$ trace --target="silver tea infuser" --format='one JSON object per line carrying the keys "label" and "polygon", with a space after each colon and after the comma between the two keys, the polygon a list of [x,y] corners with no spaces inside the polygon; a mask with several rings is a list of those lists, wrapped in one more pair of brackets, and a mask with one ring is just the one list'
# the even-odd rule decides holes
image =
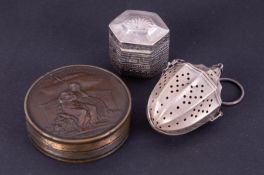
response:
{"label": "silver tea infuser", "polygon": [[[224,114],[221,111],[221,105],[225,105],[230,106],[238,103],[244,98],[244,89],[240,83],[230,78],[220,78],[223,68],[223,64],[219,64],[208,67],[202,64],[196,65],[186,62],[183,60],[177,59],[169,62],[167,67],[163,72],[160,79],[150,95],[147,107],[147,115],[150,125],[158,132],[168,135],[179,135],[187,133],[197,128],[210,121],[213,121]],[[220,83],[225,81],[235,84],[241,90],[241,95],[237,100],[230,102],[222,101],[221,96],[222,85]]]}

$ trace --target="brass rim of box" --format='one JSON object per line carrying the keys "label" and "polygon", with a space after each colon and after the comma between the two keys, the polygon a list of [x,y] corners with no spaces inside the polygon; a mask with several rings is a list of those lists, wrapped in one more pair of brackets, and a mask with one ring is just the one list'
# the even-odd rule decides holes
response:
{"label": "brass rim of box", "polygon": [[[123,119],[113,128],[105,133],[96,137],[80,139],[64,139],[53,136],[45,132],[36,125],[32,120],[28,113],[27,106],[28,97],[33,87],[42,79],[49,74],[49,72],[43,75],[36,80],[30,87],[25,97],[24,104],[24,109],[26,117],[26,123],[27,127],[28,135],[34,146],[40,151],[46,155],[52,158],[63,161],[68,162],[87,162],[99,159],[104,157],[110,154],[119,148],[125,141],[128,136],[130,123],[130,115],[132,106],[132,102],[131,95],[129,90],[125,84],[118,76],[111,72],[102,68],[94,66],[88,65],[68,65],[70,66],[65,66],[52,70],[51,72],[57,71],[66,68],[74,67],[79,66],[86,67],[90,67],[101,70],[115,77],[122,84],[126,91],[128,96],[129,104],[127,112]],[[101,150],[105,148],[105,152]]]}
{"label": "brass rim of box", "polygon": [[48,156],[54,159],[66,162],[75,163],[89,162],[91,161],[100,159],[109,155],[115,151],[120,147],[121,147],[127,138],[128,137],[129,129],[130,118],[128,118],[122,127],[110,136],[96,142],[89,142],[85,143],[77,144],[68,143],[68,144],[56,142],[49,140],[43,136],[35,130],[27,123],[28,136],[33,144],[39,151]]}

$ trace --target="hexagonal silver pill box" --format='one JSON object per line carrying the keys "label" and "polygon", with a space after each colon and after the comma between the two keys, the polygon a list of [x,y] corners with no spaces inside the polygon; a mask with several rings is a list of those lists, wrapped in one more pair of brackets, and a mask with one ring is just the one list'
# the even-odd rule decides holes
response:
{"label": "hexagonal silver pill box", "polygon": [[134,10],[127,10],[113,20],[109,25],[109,48],[110,60],[116,71],[123,75],[139,77],[148,78],[152,77],[160,73],[166,66],[168,61],[169,53],[169,29],[160,17],[160,16],[155,13],[151,12]]}

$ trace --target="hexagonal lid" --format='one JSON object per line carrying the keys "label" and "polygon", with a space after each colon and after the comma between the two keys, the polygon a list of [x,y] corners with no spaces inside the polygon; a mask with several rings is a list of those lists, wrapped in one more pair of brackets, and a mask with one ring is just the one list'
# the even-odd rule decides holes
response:
{"label": "hexagonal lid", "polygon": [[127,10],[113,20],[109,25],[110,29],[121,43],[126,43],[144,45],[153,45],[157,42],[163,37],[167,34],[169,33],[169,29],[160,17],[160,16],[155,13],[151,12],[134,10]]}

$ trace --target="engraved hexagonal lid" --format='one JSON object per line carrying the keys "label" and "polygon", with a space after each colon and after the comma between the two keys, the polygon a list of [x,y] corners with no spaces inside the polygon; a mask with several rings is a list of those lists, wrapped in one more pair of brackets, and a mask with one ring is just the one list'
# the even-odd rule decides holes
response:
{"label": "engraved hexagonal lid", "polygon": [[160,17],[160,16],[155,13],[151,12],[134,10],[126,10],[120,15],[112,21],[109,25],[110,30],[112,31],[118,40],[122,43],[138,44],[143,45],[153,45],[157,42],[163,37],[169,33],[169,29]]}

